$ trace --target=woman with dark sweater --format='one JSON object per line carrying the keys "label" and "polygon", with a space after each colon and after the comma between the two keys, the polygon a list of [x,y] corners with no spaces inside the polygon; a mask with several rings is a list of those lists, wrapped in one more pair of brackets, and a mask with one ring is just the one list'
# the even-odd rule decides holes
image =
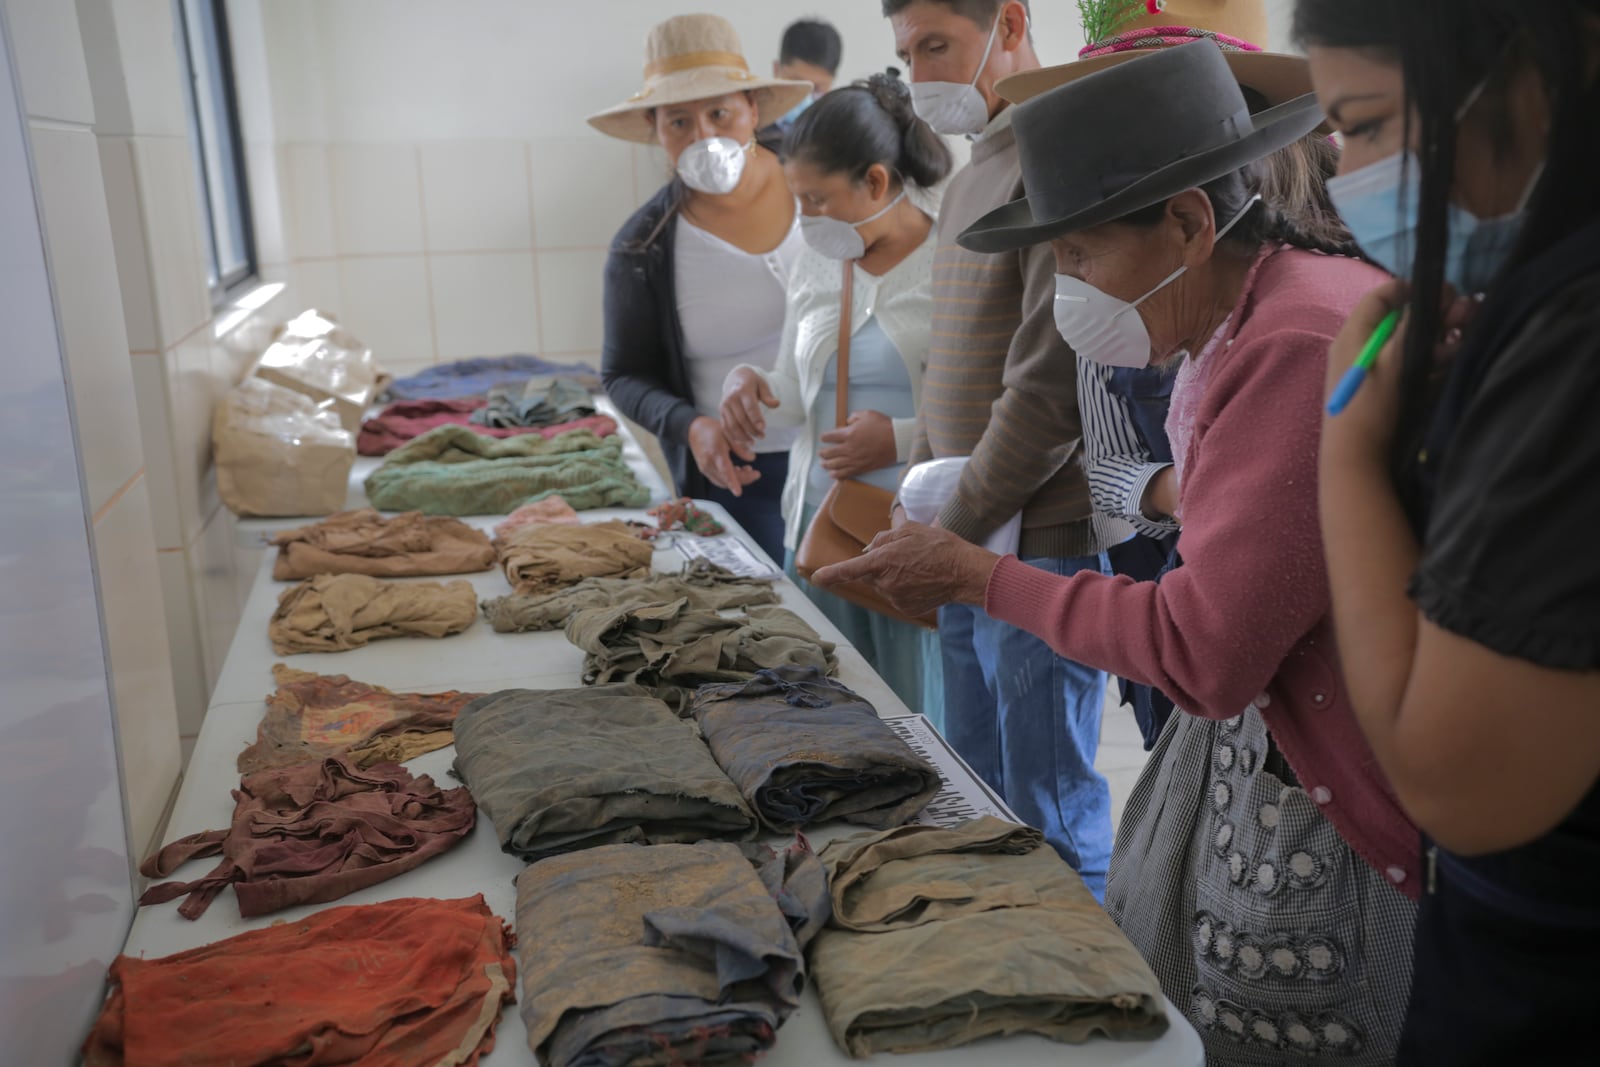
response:
{"label": "woman with dark sweater", "polygon": [[812,91],[810,84],[751,75],[732,26],[716,15],[677,16],[655,27],[646,42],[645,87],[623,103],[588,119],[595,128],[618,139],[661,145],[675,168],[672,179],[625,223],[614,240],[605,269],[602,383],[621,412],[657,436],[680,494],[719,501],[772,558],[782,560],[783,524],[780,501],[791,437],[773,434],[752,446],[730,443],[718,418],[723,380],[736,365],[772,366],[782,330],[789,271],[802,246],[797,208],[776,154],[755,139],[763,118],[782,114]]}

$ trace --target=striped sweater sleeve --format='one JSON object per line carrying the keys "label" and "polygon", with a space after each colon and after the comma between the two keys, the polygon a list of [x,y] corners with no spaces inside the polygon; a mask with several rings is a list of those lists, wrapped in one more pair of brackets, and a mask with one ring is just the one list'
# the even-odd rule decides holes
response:
{"label": "striped sweater sleeve", "polygon": [[1142,511],[1143,496],[1151,479],[1169,464],[1155,463],[1144,448],[1127,403],[1109,388],[1110,369],[1086,359],[1078,360],[1078,398],[1083,427],[1084,464],[1092,500],[1097,513],[1118,517],[1131,523],[1138,532],[1159,538],[1177,531],[1177,522],[1151,520]]}
{"label": "striped sweater sleeve", "polygon": [[[939,525],[977,544],[1027,505],[1036,492],[1072,458],[1079,445],[1079,419],[1074,355],[1055,329],[1053,306],[1055,289],[1053,252],[1048,244],[1029,247],[1020,252],[1022,316],[1020,325],[1010,339],[1003,377],[1004,390],[991,409],[989,423],[962,474],[957,491],[940,515]],[[1048,439],[1041,439],[1040,427],[1057,427]]]}

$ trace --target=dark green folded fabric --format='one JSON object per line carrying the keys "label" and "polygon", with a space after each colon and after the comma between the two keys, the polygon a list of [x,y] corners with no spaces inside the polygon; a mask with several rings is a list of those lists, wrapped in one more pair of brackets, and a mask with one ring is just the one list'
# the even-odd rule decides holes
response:
{"label": "dark green folded fabric", "polygon": [[686,565],[681,574],[658,574],[642,579],[589,577],[573,586],[540,595],[510,595],[483,601],[483,614],[497,632],[523,632],[546,631],[562,628],[574,613],[583,609],[637,607],[685,599],[691,609],[712,611],[777,603],[779,599],[770,581],[737,576],[707,560],[697,559]]}
{"label": "dark green folded fabric", "polygon": [[811,667],[830,675],[838,669],[833,644],[823,640],[808,624],[787,610],[774,606],[751,607],[745,616],[727,618],[713,611],[693,610],[685,597],[664,604],[587,609],[573,614],[566,624],[567,639],[585,652],[584,684],[634,682],[652,690],[675,709],[685,711],[691,690],[704,684],[746,681],[762,669],[786,666]]}
{"label": "dark green folded fabric", "polygon": [[475,411],[470,418],[473,423],[494,428],[520,428],[549,426],[590,416],[596,413],[593,397],[582,384],[569,377],[533,377],[522,383],[495,386],[488,391],[486,406]]}
{"label": "dark green folded fabric", "polygon": [[570,690],[504,690],[470,702],[457,716],[455,771],[494,826],[504,851],[531,862],[550,855],[607,844],[630,842],[691,842],[707,838],[749,840],[757,833],[757,821],[732,781],[721,771],[695,729],[647,691],[636,686],[620,685]]}

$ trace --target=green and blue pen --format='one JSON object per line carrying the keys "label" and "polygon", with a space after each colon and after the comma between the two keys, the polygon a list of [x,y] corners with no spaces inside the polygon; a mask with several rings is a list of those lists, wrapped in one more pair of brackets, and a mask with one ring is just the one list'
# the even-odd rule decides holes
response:
{"label": "green and blue pen", "polygon": [[1401,315],[1401,308],[1393,309],[1383,318],[1366,343],[1355,361],[1340,380],[1328,402],[1327,410],[1328,416],[1337,416],[1346,408],[1375,363],[1379,353],[1395,332]]}

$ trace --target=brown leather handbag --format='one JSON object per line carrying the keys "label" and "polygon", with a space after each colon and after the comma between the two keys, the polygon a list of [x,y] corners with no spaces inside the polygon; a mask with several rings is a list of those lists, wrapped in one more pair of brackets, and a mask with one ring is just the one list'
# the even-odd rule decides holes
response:
{"label": "brown leather handbag", "polygon": [[[808,581],[816,570],[860,555],[877,534],[890,528],[894,493],[863,482],[852,479],[835,481],[824,498],[803,537],[795,557],[796,571]],[[846,426],[849,414],[848,387],[854,260],[846,260],[843,267],[837,361],[836,426]],[[912,617],[901,612],[871,586],[858,581],[828,588],[828,593],[892,619],[932,629],[937,627],[937,613]]]}

